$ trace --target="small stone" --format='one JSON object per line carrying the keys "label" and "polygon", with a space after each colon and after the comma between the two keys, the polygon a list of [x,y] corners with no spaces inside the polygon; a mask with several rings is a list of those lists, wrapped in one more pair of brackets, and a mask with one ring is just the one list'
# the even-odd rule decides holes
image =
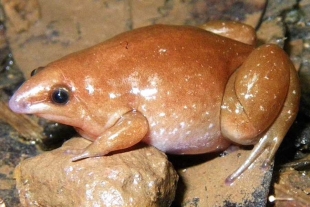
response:
{"label": "small stone", "polygon": [[105,156],[85,159],[75,162],[71,161],[72,156],[65,153],[67,149],[84,149],[90,142],[81,138],[73,138],[65,143],[62,147],[57,149],[23,161],[15,168],[15,175],[21,203],[24,206],[47,206],[51,207],[55,206],[59,207],[64,206],[137,206],[170,206],[174,198],[178,179],[178,175],[171,164],[167,159],[166,155],[154,148],[149,146],[144,146],[139,148],[131,149],[125,152],[117,153]]}

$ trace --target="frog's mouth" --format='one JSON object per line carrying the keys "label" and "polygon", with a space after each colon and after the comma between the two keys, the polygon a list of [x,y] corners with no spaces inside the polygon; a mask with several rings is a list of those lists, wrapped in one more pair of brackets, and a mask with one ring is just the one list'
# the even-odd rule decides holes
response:
{"label": "frog's mouth", "polygon": [[43,101],[34,103],[28,100],[25,100],[25,98],[20,98],[18,95],[14,94],[10,100],[9,102],[9,106],[12,111],[16,113],[25,114],[34,114],[39,117],[46,119],[64,124],[73,126],[77,127],[79,126],[75,126],[78,122],[73,118],[75,117],[70,117],[67,113],[66,115],[62,114],[53,113],[53,108],[47,104]]}
{"label": "frog's mouth", "polygon": [[54,114],[46,113],[36,113],[35,115],[42,118],[56,122],[57,122],[68,125],[74,126],[75,125],[71,124],[75,122],[74,119],[66,116]]}

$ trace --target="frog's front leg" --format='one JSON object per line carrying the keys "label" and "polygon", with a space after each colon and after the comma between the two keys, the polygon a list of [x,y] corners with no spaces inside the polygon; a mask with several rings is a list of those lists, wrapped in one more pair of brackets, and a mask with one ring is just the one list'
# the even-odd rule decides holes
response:
{"label": "frog's front leg", "polygon": [[270,165],[279,146],[296,117],[298,110],[300,94],[300,88],[297,73],[289,58],[282,49],[275,45],[263,45],[252,52],[243,64],[230,78],[226,86],[221,112],[221,130],[223,135],[236,143],[243,145],[247,145],[256,144],[247,160],[232,174],[225,180],[229,185],[244,172],[264,150],[268,150],[268,156],[263,165],[265,167]]}
{"label": "frog's front leg", "polygon": [[107,130],[99,137],[85,149],[81,151],[77,150],[78,151],[69,151],[69,153],[78,154],[72,158],[72,161],[75,161],[86,158],[106,155],[110,152],[114,151],[128,148],[138,143],[144,138],[147,133],[149,129],[147,120],[145,116],[137,111],[130,111],[123,115],[112,127]]}

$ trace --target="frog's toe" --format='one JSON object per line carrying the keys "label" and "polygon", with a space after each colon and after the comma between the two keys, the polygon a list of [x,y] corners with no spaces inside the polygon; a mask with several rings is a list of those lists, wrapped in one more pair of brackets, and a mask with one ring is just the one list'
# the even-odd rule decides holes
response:
{"label": "frog's toe", "polygon": [[82,152],[83,153],[76,155],[78,156],[75,156],[71,159],[73,162],[78,161],[83,159],[88,158],[90,157],[89,152],[86,151]]}
{"label": "frog's toe", "polygon": [[87,158],[91,157],[89,156],[89,152],[87,151],[84,150],[86,149],[69,149],[65,151],[65,154],[69,155],[73,155],[73,157],[71,159],[73,162]]}

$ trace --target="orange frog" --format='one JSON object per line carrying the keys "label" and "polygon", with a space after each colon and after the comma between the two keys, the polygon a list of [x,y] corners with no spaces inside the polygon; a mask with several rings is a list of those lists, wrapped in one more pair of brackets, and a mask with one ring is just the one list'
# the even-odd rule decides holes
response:
{"label": "orange frog", "polygon": [[291,61],[284,51],[276,45],[268,44],[255,48],[255,30],[241,23],[216,21],[208,23],[201,28],[189,26],[176,26],[160,25],[148,26],[124,33],[102,43],[82,51],[74,53],[33,71],[32,77],[21,86],[9,102],[10,108],[17,113],[35,114],[41,117],[72,126],[84,137],[94,142],[82,150],[70,150],[74,161],[89,157],[102,156],[114,151],[131,147],[141,141],[154,146],[164,152],[175,154],[195,154],[226,150],[232,143],[240,145],[255,145],[249,157],[244,164],[227,178],[227,183],[231,183],[248,168],[263,151],[267,150],[269,153],[264,165],[269,166],[282,140],[296,117],[299,105],[300,89],[297,73]]}

